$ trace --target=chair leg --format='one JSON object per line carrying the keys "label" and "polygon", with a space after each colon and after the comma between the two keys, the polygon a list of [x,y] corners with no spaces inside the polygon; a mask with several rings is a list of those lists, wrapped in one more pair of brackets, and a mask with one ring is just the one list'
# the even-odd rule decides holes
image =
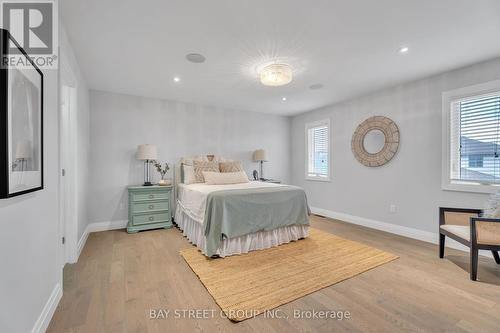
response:
{"label": "chair leg", "polygon": [[478,249],[476,246],[472,245],[470,249],[470,278],[471,280],[476,281],[477,279],[478,259]]}
{"label": "chair leg", "polygon": [[440,258],[444,258],[445,240],[445,235],[440,233],[439,238],[439,256]]}
{"label": "chair leg", "polygon": [[494,250],[491,251],[494,257],[496,263],[500,265],[500,257],[498,251]]}

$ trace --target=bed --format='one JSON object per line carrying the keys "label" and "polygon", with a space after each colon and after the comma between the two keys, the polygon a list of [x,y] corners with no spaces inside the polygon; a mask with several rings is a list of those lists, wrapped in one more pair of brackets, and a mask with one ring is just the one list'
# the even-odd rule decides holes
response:
{"label": "bed", "polygon": [[204,183],[184,184],[181,179],[176,185],[175,215],[174,220],[184,236],[204,254],[209,257],[217,256],[222,257],[264,249],[308,237],[309,217],[310,212],[303,189],[293,186],[254,181],[245,183],[221,185],[209,185]]}

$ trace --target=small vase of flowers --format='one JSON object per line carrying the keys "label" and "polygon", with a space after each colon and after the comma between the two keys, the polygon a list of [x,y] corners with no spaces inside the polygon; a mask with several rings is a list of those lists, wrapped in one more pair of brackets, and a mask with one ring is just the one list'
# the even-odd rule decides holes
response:
{"label": "small vase of flowers", "polygon": [[161,179],[157,185],[164,186],[170,185],[170,180],[167,180],[166,181],[165,176],[170,169],[170,167],[168,163],[166,163],[163,165],[162,166],[161,162],[155,161],[154,164],[155,167],[158,172],[160,173]]}

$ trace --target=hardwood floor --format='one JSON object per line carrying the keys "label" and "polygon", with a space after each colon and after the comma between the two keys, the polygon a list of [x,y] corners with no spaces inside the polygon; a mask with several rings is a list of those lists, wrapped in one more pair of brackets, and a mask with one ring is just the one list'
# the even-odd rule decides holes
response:
{"label": "hardwood floor", "polygon": [[[130,235],[123,230],[102,232],[91,234],[77,264],[66,266],[64,270],[64,294],[47,332],[300,332],[393,332],[406,331],[443,332],[500,332],[500,267],[493,259],[480,257],[477,283],[470,281],[468,271],[468,253],[446,249],[445,259],[438,259],[438,246],[316,216],[311,219],[313,227],[397,254],[399,259],[279,307],[278,315],[289,315],[288,319],[265,318],[261,315],[240,323],[233,323],[219,316],[219,308],[204,287],[179,254],[179,249],[192,246],[177,229],[148,231]],[[349,311],[352,318],[343,320],[327,319],[294,319],[294,310],[324,310]],[[208,319],[173,318],[175,309],[181,310],[198,309],[214,310],[215,317]],[[167,319],[150,319],[150,309],[172,310]]]}

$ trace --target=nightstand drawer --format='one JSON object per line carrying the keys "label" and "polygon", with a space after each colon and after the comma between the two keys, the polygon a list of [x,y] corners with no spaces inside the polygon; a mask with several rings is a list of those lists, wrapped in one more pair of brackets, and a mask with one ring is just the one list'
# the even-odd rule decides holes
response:
{"label": "nightstand drawer", "polygon": [[170,214],[168,211],[163,213],[149,214],[133,215],[132,218],[132,223],[134,226],[137,225],[150,224],[155,223],[166,222],[170,222]]}
{"label": "nightstand drawer", "polygon": [[133,193],[131,194],[133,203],[134,202],[144,201],[159,200],[164,200],[169,198],[169,192],[162,191],[162,192],[158,191],[157,194],[155,190],[150,192],[146,193]]}
{"label": "nightstand drawer", "polygon": [[137,202],[133,202],[130,204],[131,206],[132,213],[143,213],[151,211],[154,211],[169,210],[169,200],[163,200],[161,201]]}

